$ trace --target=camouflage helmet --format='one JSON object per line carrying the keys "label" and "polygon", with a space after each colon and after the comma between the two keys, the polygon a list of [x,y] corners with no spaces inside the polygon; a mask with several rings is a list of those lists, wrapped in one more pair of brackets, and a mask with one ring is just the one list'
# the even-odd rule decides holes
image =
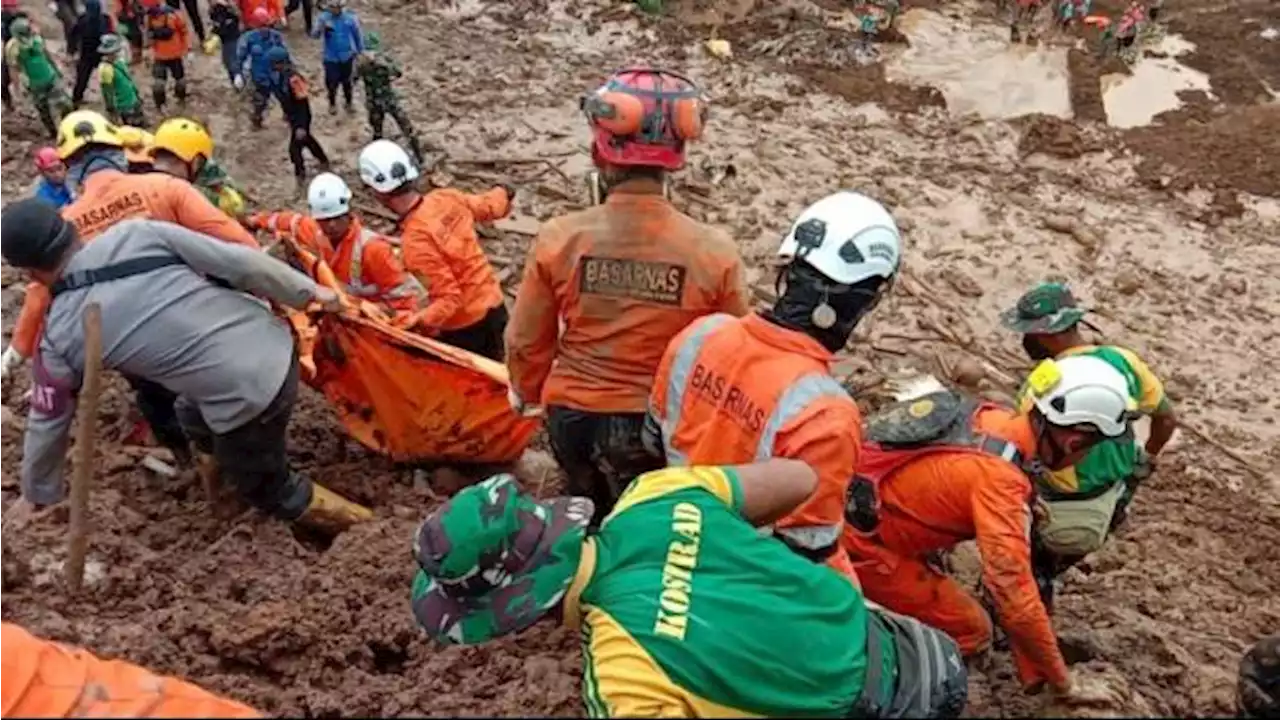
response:
{"label": "camouflage helmet", "polygon": [[577,572],[587,525],[593,515],[594,505],[585,498],[569,497],[540,502],[523,492],[513,476],[500,473],[459,493],[422,523],[415,538],[413,552],[420,569],[412,587],[412,609],[418,624],[434,639],[449,644],[477,644],[527,628],[558,606]]}
{"label": "camouflage helmet", "polygon": [[1005,310],[1001,315],[1001,321],[1009,329],[1022,334],[1056,334],[1070,329],[1082,320],[1087,313],[1086,309],[1081,307],[1067,285],[1060,283],[1046,283],[1034,287],[1019,298],[1015,307]]}
{"label": "camouflage helmet", "polygon": [[380,32],[374,30],[366,32],[363,38],[365,51],[373,53],[380,51],[382,46],[382,38]]}

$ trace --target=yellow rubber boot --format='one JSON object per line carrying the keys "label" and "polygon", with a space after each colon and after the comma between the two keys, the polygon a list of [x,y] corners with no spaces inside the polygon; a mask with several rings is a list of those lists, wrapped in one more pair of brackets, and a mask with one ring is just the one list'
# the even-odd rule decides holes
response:
{"label": "yellow rubber boot", "polygon": [[355,524],[370,520],[375,516],[370,509],[348,500],[317,483],[312,482],[312,498],[307,508],[294,522],[323,531],[336,534]]}

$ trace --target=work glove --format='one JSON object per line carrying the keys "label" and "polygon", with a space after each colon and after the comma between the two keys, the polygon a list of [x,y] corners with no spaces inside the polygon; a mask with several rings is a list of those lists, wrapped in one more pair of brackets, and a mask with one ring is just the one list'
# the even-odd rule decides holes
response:
{"label": "work glove", "polygon": [[238,75],[233,79],[233,84],[236,90],[243,90],[245,86],[245,82],[243,76]]}
{"label": "work glove", "polygon": [[0,356],[0,379],[7,381],[14,370],[23,364],[27,358],[20,353],[10,344]]}

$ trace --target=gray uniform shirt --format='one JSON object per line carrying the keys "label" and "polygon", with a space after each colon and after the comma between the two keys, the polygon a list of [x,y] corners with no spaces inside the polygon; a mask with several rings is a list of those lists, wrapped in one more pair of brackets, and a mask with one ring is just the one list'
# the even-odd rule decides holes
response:
{"label": "gray uniform shirt", "polygon": [[[154,381],[195,404],[211,430],[218,434],[234,430],[258,416],[279,392],[294,359],[291,329],[263,302],[240,289],[293,308],[304,308],[317,294],[317,285],[308,277],[264,253],[199,234],[174,224],[147,220],[123,221],[83,246],[70,260],[63,275],[139,258],[170,257],[181,261],[152,271],[59,294],[50,304],[33,368],[35,382],[24,444],[22,487],[24,497],[37,504],[57,503],[64,497],[63,466],[75,404],[85,364],[83,310],[95,301],[102,309],[103,368]],[[239,290],[226,289],[211,282],[206,276],[218,277]]]}

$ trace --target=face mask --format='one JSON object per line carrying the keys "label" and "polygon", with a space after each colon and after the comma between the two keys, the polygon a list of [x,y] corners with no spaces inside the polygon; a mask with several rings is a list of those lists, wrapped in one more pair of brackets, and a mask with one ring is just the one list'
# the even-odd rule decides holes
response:
{"label": "face mask", "polygon": [[1053,358],[1053,354],[1033,335],[1024,335],[1022,339],[1022,345],[1025,351],[1032,360],[1039,361]]}

